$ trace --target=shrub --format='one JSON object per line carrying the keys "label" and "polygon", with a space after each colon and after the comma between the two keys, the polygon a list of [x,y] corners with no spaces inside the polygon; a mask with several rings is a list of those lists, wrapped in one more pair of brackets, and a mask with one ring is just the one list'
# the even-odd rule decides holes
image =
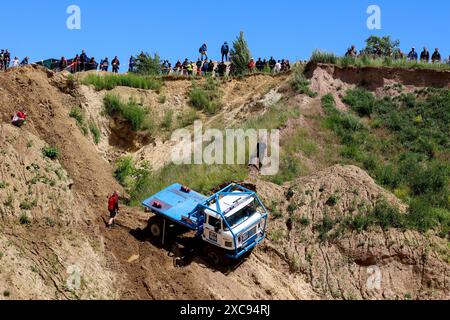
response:
{"label": "shrub", "polygon": [[349,105],[353,111],[355,111],[358,115],[362,117],[367,116],[371,116],[374,108],[375,102],[375,98],[372,93],[362,88],[352,90],[348,90],[345,97],[343,98],[343,102]]}
{"label": "shrub", "polygon": [[312,91],[309,86],[310,86],[310,81],[308,81],[302,73],[296,72],[294,75],[292,81],[291,79],[291,84],[295,91],[296,91],[301,94],[305,94],[312,98],[316,97],[317,93]]}
{"label": "shrub", "polygon": [[134,101],[131,98],[128,103],[123,103],[118,95],[111,94],[108,93],[104,98],[104,106],[106,113],[110,116],[114,116],[119,115],[123,118],[129,121],[132,127],[135,131],[152,129],[152,125],[147,117],[148,111],[144,108],[140,106]]}
{"label": "shrub", "polygon": [[219,86],[218,82],[212,78],[208,78],[205,84],[202,87],[198,87],[195,83],[189,93],[189,97],[191,105],[195,108],[206,112],[211,115],[215,114],[221,109],[223,104],[221,100],[222,93]]}
{"label": "shrub", "polygon": [[26,213],[22,213],[19,218],[19,223],[22,225],[28,226],[31,225],[31,221],[27,214]]}
{"label": "shrub", "polygon": [[197,114],[196,110],[192,109],[190,109],[185,111],[180,115],[178,117],[178,125],[180,128],[184,128],[193,124],[195,121],[199,119],[199,115]]}
{"label": "shrub", "polygon": [[241,75],[245,74],[248,70],[248,63],[250,62],[251,56],[247,41],[246,41],[244,36],[244,32],[241,31],[239,36],[233,43],[233,47],[231,50],[231,61],[234,66],[234,71],[236,75]]}
{"label": "shrub", "polygon": [[119,86],[131,87],[140,89],[149,90],[159,91],[163,85],[162,81],[152,76],[145,76],[129,73],[130,74],[98,75],[91,74],[86,76],[83,81],[83,84],[88,85],[93,85],[97,91],[106,90],[111,90]]}
{"label": "shrub", "polygon": [[310,62],[316,63],[335,64],[337,63],[338,59],[338,57],[333,53],[326,52],[318,50],[315,50],[312,55],[310,59]]}
{"label": "shrub", "polygon": [[56,160],[59,156],[59,150],[55,147],[47,146],[42,149],[43,156],[48,158],[52,160]]}
{"label": "shrub", "polygon": [[140,55],[136,57],[136,63],[134,72],[143,75],[160,75],[161,73],[161,60],[158,54],[155,53],[152,57],[149,53],[145,53],[144,55]]}
{"label": "shrub", "polygon": [[173,122],[173,112],[172,110],[168,110],[164,115],[164,117],[161,125],[162,125],[163,128],[170,130],[172,128]]}

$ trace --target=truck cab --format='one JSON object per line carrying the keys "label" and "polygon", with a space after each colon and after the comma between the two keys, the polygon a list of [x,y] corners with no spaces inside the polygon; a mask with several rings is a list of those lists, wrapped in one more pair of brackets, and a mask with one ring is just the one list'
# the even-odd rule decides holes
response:
{"label": "truck cab", "polygon": [[[210,204],[209,208],[204,210],[205,218],[204,228],[202,236],[203,240],[225,250],[230,254],[234,252],[243,253],[249,251],[256,245],[255,240],[260,239],[264,236],[264,232],[266,223],[265,219],[264,210],[260,205],[256,197],[252,195],[244,195],[238,191],[236,191],[219,199],[219,204],[215,201]],[[217,212],[218,206],[222,211],[222,215]]]}

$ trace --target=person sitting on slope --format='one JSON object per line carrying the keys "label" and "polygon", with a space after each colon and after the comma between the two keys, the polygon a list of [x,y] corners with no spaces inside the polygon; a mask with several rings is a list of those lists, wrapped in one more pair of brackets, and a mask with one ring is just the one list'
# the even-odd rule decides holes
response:
{"label": "person sitting on slope", "polygon": [[11,122],[14,126],[19,127],[19,128],[26,123],[27,114],[21,111],[19,111],[12,117]]}

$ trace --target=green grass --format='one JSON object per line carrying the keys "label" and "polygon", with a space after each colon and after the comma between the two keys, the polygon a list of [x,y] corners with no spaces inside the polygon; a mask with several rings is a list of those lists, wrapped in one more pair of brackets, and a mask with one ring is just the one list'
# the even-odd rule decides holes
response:
{"label": "green grass", "polygon": [[89,123],[89,129],[91,133],[95,144],[98,145],[100,141],[101,137],[101,133],[96,123],[92,120]]}
{"label": "green grass", "polygon": [[194,109],[190,109],[185,111],[177,117],[177,124],[179,128],[184,128],[194,124],[195,121],[199,119],[199,116],[196,110]]}
{"label": "green grass", "polygon": [[223,106],[222,97],[222,91],[221,93],[219,82],[212,78],[208,78],[204,84],[200,86],[198,84],[194,84],[188,95],[190,103],[195,109],[203,111],[210,115],[218,113]]}
{"label": "green grass", "polygon": [[132,99],[131,99],[126,103],[121,100],[120,96],[113,94],[109,93],[104,96],[104,107],[107,114],[112,117],[115,116],[119,116],[126,120],[128,120],[132,127],[133,131],[148,130],[154,129],[154,125],[150,117],[148,117],[148,109],[144,107],[140,106]]}
{"label": "green grass", "polygon": [[58,148],[50,146],[47,146],[42,149],[43,156],[52,160],[56,160],[59,156],[59,152]]}
{"label": "green grass", "polygon": [[88,85],[93,85],[97,91],[106,90],[111,90],[119,86],[131,87],[141,89],[159,91],[162,87],[164,83],[160,80],[152,76],[143,76],[135,74],[113,75],[98,75],[90,74],[85,77],[82,81],[83,84]]}
{"label": "green grass", "polygon": [[[380,204],[370,216],[357,216],[353,222],[355,229],[360,230],[374,224],[384,227],[405,228],[426,232],[430,230],[437,230],[441,236],[448,236],[450,209],[450,136],[450,90],[429,89],[412,94],[403,94],[396,98],[377,99],[373,94],[362,89],[349,90],[343,100],[350,106],[352,112],[343,112],[336,109],[333,98],[330,94],[322,99],[322,104],[325,111],[324,126],[333,131],[342,144],[341,156],[349,162],[364,167],[377,182],[400,196],[410,207],[404,219],[400,219],[395,212]],[[367,125],[363,124],[359,116],[369,117]],[[388,217],[383,216],[382,212],[387,213]]]}
{"label": "green grass", "polygon": [[310,58],[310,62],[314,63],[337,64],[338,58],[334,53],[326,52],[319,50],[315,50]]}
{"label": "green grass", "polygon": [[173,126],[173,122],[174,114],[173,110],[169,110],[165,112],[161,125],[164,129],[171,130]]}
{"label": "green grass", "polygon": [[299,72],[295,72],[293,78],[292,76],[291,84],[295,91],[296,91],[301,94],[305,94],[311,98],[313,98],[317,97],[317,92],[312,91],[310,87],[311,82],[305,78],[304,74]]}
{"label": "green grass", "polygon": [[5,181],[1,181],[0,179],[0,189],[3,189],[7,187],[7,183]]}
{"label": "green grass", "polygon": [[19,218],[19,222],[20,224],[25,226],[29,226],[31,225],[31,221],[27,214],[26,213],[22,213]]}
{"label": "green grass", "polygon": [[87,135],[88,133],[88,128],[87,128],[85,123],[84,114],[83,110],[79,107],[73,107],[68,115],[75,120],[78,126],[84,135]]}

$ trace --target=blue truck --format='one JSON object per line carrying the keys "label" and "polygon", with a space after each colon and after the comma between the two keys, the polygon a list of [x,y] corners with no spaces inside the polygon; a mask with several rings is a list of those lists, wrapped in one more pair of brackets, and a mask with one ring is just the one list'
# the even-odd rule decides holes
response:
{"label": "blue truck", "polygon": [[145,208],[160,218],[150,223],[149,229],[152,236],[158,238],[162,238],[163,244],[166,236],[166,227],[167,223],[179,225],[195,232],[196,237],[200,238],[205,245],[207,258],[215,264],[221,264],[227,259],[238,260],[251,251],[261,242],[265,239],[268,216],[268,212],[256,193],[238,184],[231,184],[213,195],[208,197],[180,184],[174,184],[147,199],[142,203]]}

